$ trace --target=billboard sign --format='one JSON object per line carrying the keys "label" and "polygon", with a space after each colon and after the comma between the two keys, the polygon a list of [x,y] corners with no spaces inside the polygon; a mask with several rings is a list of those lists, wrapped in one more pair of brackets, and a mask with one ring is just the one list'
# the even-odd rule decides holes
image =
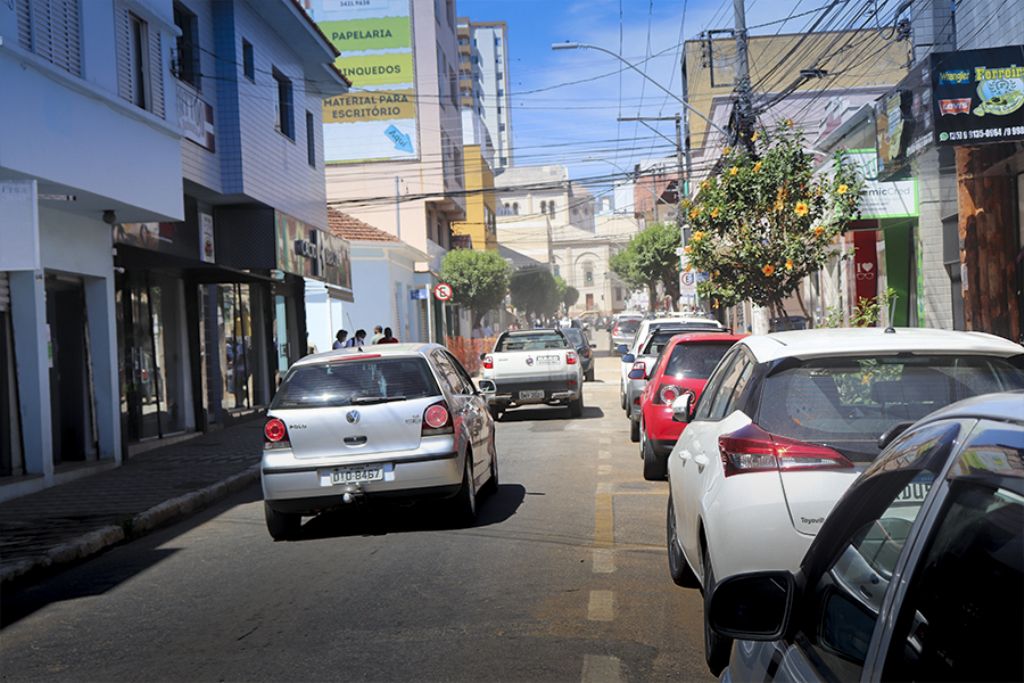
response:
{"label": "billboard sign", "polygon": [[882,181],[878,179],[878,156],[875,149],[855,149],[848,152],[847,157],[854,165],[863,178],[865,183],[859,208],[862,218],[871,219],[917,217],[919,213],[917,179],[913,177],[904,180]]}
{"label": "billboard sign", "polygon": [[350,251],[348,241],[309,225],[289,215],[275,211],[275,248],[277,269],[306,278],[319,280],[340,289],[344,301],[352,301],[352,276]]}
{"label": "billboard sign", "polygon": [[931,94],[928,61],[924,60],[914,67],[896,87],[877,101],[875,108],[877,159],[877,175],[880,180],[887,180],[909,176],[911,159],[930,144],[932,139]]}
{"label": "billboard sign", "polygon": [[973,145],[1024,140],[1024,45],[931,54],[931,67],[933,101],[932,110],[935,122],[935,143],[940,146]]}
{"label": "billboard sign", "polygon": [[411,0],[309,0],[309,14],[341,54],[335,64],[352,83],[351,92],[325,99],[323,104],[324,148],[325,161],[329,164],[361,163],[371,161],[418,160],[419,150]]}

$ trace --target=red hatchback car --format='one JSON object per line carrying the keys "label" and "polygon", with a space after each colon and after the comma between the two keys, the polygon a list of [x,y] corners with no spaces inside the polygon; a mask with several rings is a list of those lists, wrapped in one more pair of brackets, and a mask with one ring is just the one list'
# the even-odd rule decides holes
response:
{"label": "red hatchback car", "polygon": [[699,397],[713,369],[731,346],[746,335],[714,333],[691,333],[676,335],[666,344],[647,378],[648,382],[641,397],[640,452],[644,462],[644,478],[648,480],[662,480],[666,478],[668,456],[686,425],[673,421],[671,404],[686,391],[694,395],[693,405]]}

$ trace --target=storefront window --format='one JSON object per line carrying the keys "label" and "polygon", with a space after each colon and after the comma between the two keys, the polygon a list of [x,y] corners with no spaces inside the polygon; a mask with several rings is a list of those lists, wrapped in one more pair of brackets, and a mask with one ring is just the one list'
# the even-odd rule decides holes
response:
{"label": "storefront window", "polygon": [[6,274],[0,274],[0,476],[16,476],[23,473],[24,465],[20,442],[19,415],[16,389],[13,347],[13,333],[10,314],[7,305],[8,300]]}
{"label": "storefront window", "polygon": [[253,393],[251,303],[249,287],[238,284],[220,286],[220,297],[219,318],[224,342],[220,351],[223,388],[222,407],[228,410],[251,407]]}

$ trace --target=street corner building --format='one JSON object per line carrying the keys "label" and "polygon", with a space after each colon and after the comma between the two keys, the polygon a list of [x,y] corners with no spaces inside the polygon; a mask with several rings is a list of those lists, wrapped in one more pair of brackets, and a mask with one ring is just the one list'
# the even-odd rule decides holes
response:
{"label": "street corner building", "polygon": [[0,78],[5,96],[0,99],[0,282],[0,501],[112,466],[164,439],[221,426],[267,405],[287,367],[307,352],[304,281],[321,281],[351,300],[351,262],[347,241],[328,232],[324,183],[322,100],[348,91],[349,81],[332,65],[339,53],[294,0],[117,0],[19,0],[0,4]]}

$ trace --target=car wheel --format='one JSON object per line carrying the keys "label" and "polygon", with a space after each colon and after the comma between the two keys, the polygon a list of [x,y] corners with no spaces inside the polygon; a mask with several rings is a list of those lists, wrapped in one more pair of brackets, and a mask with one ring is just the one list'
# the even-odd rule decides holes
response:
{"label": "car wheel", "polygon": [[643,455],[643,472],[645,480],[652,481],[662,481],[666,479],[667,473],[667,462],[655,452],[652,441],[644,433],[642,453]]}
{"label": "car wheel", "polygon": [[293,513],[285,513],[274,510],[265,500],[264,505],[265,519],[267,528],[272,538],[276,541],[281,541],[294,539],[298,534],[301,528],[301,515]]}
{"label": "car wheel", "polygon": [[500,421],[503,413],[503,411],[496,405],[489,406],[489,411],[494,421]]}
{"label": "car wheel", "polygon": [[638,443],[640,439],[640,434],[639,423],[636,419],[630,418],[630,441],[633,443]]}
{"label": "car wheel", "polygon": [[732,645],[732,639],[721,636],[711,629],[708,616],[708,611],[710,604],[710,596],[713,591],[715,583],[713,572],[707,550],[702,554],[704,581],[703,597],[704,603],[704,645],[706,662],[712,675],[718,676],[728,664]]}
{"label": "car wheel", "polygon": [[585,374],[585,381],[590,382],[595,381],[595,371],[592,366]]}
{"label": "car wheel", "polygon": [[579,397],[575,400],[569,402],[569,410],[571,418],[577,418],[582,416],[584,403],[582,392]]}
{"label": "car wheel", "polygon": [[678,538],[673,500],[670,492],[668,503],[666,524],[667,534],[667,550],[670,575],[674,583],[679,586],[689,588],[700,588],[699,582],[689,566],[682,552]]}
{"label": "car wheel", "polygon": [[620,406],[623,410],[628,412],[626,398],[620,383]]}
{"label": "car wheel", "polygon": [[488,495],[492,495],[498,492],[499,484],[499,479],[498,460],[496,452],[492,452],[490,470],[490,476],[484,487]]}
{"label": "car wheel", "polygon": [[460,489],[453,502],[453,512],[458,523],[469,527],[475,522],[477,511],[477,494],[475,486],[475,481],[472,475],[473,468],[472,461],[472,452],[466,452],[464,471]]}

